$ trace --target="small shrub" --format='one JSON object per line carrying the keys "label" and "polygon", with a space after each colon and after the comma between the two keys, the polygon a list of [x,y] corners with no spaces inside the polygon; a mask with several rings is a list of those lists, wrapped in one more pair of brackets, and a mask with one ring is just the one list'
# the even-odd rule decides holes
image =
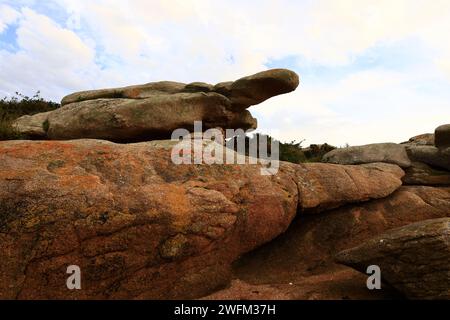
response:
{"label": "small shrub", "polygon": [[303,151],[307,159],[307,162],[321,162],[322,159],[325,154],[337,148],[326,143],[318,145],[319,144],[312,144],[308,147],[303,149],[302,151]]}
{"label": "small shrub", "polygon": [[[284,161],[295,163],[316,162],[320,162],[324,154],[336,148],[327,144],[317,145],[312,145],[307,148],[302,148],[301,145],[305,140],[299,141],[301,142],[293,141],[285,143],[279,141],[279,160]],[[260,134],[256,134],[251,137],[245,136],[245,154],[248,156],[250,142],[258,139],[264,135]],[[230,148],[232,144],[237,152],[237,137],[233,137],[234,143],[227,142],[227,144]],[[272,141],[277,140],[271,136],[267,136],[268,141],[269,155]],[[259,155],[259,149],[258,152]]]}

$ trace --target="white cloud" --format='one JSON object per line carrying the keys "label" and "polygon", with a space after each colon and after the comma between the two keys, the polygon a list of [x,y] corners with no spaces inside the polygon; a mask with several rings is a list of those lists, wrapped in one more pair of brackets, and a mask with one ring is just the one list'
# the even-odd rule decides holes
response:
{"label": "white cloud", "polygon": [[21,17],[18,22],[17,35],[17,42],[20,49],[16,52],[10,52],[0,49],[0,70],[1,74],[0,81],[0,87],[6,94],[19,90],[26,94],[31,94],[40,88],[47,97],[58,98],[70,87],[86,87],[86,81],[93,80],[91,73],[97,69],[94,63],[94,50],[88,46],[73,32],[63,28],[47,17],[25,7],[21,13]]}
{"label": "white cloud", "polygon": [[[224,80],[260,70],[270,58],[281,58],[288,55],[301,55],[308,61],[327,66],[344,65],[352,62],[353,57],[380,43],[391,43],[407,37],[415,37],[430,46],[431,61],[435,58],[446,59],[450,57],[450,42],[445,41],[445,30],[450,29],[450,2],[446,0],[429,1],[425,0],[319,0],[314,2],[285,0],[237,1],[220,2],[203,0],[179,1],[138,1],[100,0],[84,2],[72,0],[54,0],[70,12],[69,24],[78,26],[83,23],[97,44],[110,54],[121,58],[122,63],[135,67],[140,63],[152,69],[151,75],[176,77],[180,80],[193,77],[192,72],[208,81]],[[227,63],[232,56],[233,63]]]}
{"label": "white cloud", "polygon": [[8,25],[13,23],[19,18],[20,14],[20,13],[9,6],[7,5],[0,5],[0,34],[6,29]]}
{"label": "white cloud", "polygon": [[[301,137],[317,143],[327,140],[336,144],[372,142],[391,138],[401,139],[395,128],[414,134],[436,125],[446,117],[450,117],[444,106],[449,102],[449,96],[442,90],[443,79],[437,70],[450,76],[450,43],[446,34],[450,28],[450,0],[317,0],[313,1],[273,0],[241,1],[179,0],[175,1],[153,0],[95,0],[89,1],[67,0],[50,0],[48,4],[56,5],[66,14],[66,24],[58,24],[36,8],[40,1],[25,1],[20,12],[10,6],[0,6],[0,34],[7,24],[17,23],[17,52],[0,51],[0,90],[4,93],[19,90],[28,94],[40,88],[46,97],[58,100],[64,95],[77,90],[132,84],[160,80],[216,82],[235,79],[265,69],[268,61],[293,56],[311,66],[320,66],[329,70],[347,67],[347,71],[338,80],[302,78],[302,84],[296,92],[272,99],[252,109],[259,119],[261,130],[277,132],[281,138],[288,140]],[[421,61],[427,61],[426,65],[413,64],[407,73],[379,68],[360,71],[353,63],[356,57],[364,56],[368,50],[381,44],[387,47],[405,39],[422,47]],[[431,93],[417,90],[424,82],[437,83],[441,88]]]}
{"label": "white cloud", "polygon": [[401,73],[379,69],[351,74],[334,83],[332,82],[301,86],[296,92],[271,99],[261,105],[252,107],[252,113],[256,115],[264,132],[268,132],[283,141],[306,139],[305,144],[325,142],[340,146],[346,143],[353,145],[381,142],[402,142],[415,135],[428,132],[433,132],[437,126],[450,119],[450,92],[429,92],[416,84],[421,81],[430,82],[429,78],[424,78],[417,70]]}
{"label": "white cloud", "polygon": [[45,61],[51,63],[51,67],[56,68],[63,68],[69,66],[88,67],[92,61],[95,54],[93,49],[89,47],[73,32],[64,28],[59,26],[49,18],[43,15],[38,14],[30,9],[26,8],[22,10],[23,17],[17,32],[17,41],[23,51],[30,53],[37,61]]}

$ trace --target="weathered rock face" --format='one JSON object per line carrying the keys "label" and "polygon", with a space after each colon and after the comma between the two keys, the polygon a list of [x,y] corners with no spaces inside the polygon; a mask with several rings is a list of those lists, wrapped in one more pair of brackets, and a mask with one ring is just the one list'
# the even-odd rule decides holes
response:
{"label": "weathered rock face", "polygon": [[[0,143],[0,262],[0,298],[36,299],[40,298],[83,299],[104,298],[193,298],[202,296],[227,283],[230,275],[230,264],[242,254],[272,239],[285,231],[296,213],[298,205],[303,208],[321,208],[379,197],[400,184],[401,173],[395,166],[377,165],[368,168],[344,167],[330,164],[297,166],[283,162],[277,175],[262,177],[259,165],[176,165],[171,162],[171,143],[158,142],[120,145],[100,140],[77,140],[73,141],[9,141]],[[82,290],[69,291],[66,287],[66,268],[70,265],[79,265],[82,271]],[[330,180],[332,176],[354,185],[347,188],[336,188]],[[371,190],[356,182],[363,177],[373,178],[374,184]],[[317,200],[313,188],[320,188],[327,196]],[[352,177],[345,180],[344,173]],[[355,187],[361,188],[358,196]]]}
{"label": "weathered rock face", "polygon": [[450,148],[444,149],[441,150],[433,146],[407,146],[406,149],[409,157],[412,161],[421,162],[425,163],[432,166],[448,170],[450,170]]}
{"label": "weathered rock face", "polygon": [[450,148],[450,124],[446,124],[446,125],[439,126],[435,131],[435,144],[437,148],[441,149],[445,149]]}
{"label": "weathered rock face", "polygon": [[32,116],[28,115],[23,116],[17,121],[13,124],[14,128],[19,132],[25,134],[31,138],[36,138],[45,137],[48,129],[48,122],[47,120],[50,112],[43,112],[45,113],[40,113]]}
{"label": "weathered rock face", "polygon": [[19,133],[35,138],[58,140],[90,138],[111,140],[116,142],[147,141],[170,137],[174,129],[183,128],[193,132],[194,121],[202,121],[204,130],[217,127],[232,129],[255,129],[257,125],[256,121],[246,109],[273,96],[290,92],[296,89],[299,83],[298,75],[287,69],[273,69],[231,82],[214,86],[206,83],[196,82],[189,84],[166,81],[119,88],[77,92],[63,98],[61,108],[45,114],[21,117],[13,124]]}
{"label": "weathered rock face", "polygon": [[401,179],[404,175],[404,171],[396,165],[382,163],[378,163],[356,166],[358,165],[350,165],[346,166],[333,164],[313,163],[295,165],[295,175],[299,190],[299,208],[305,213],[322,211],[338,207],[344,204],[364,201],[386,197],[397,189],[402,185]]}
{"label": "weathered rock face", "polygon": [[193,92],[185,89],[187,85],[183,83],[168,81],[159,81],[161,82],[146,83],[148,84],[130,86],[119,88],[105,89],[85,91],[73,93],[63,98],[61,102],[62,106],[72,103],[100,99],[113,99],[117,98],[122,99],[144,99],[156,95],[173,94],[187,92]]}
{"label": "weathered rock face", "polygon": [[282,69],[274,69],[262,72],[246,77],[240,79],[228,85],[218,85],[219,90],[232,101],[232,108],[240,110],[248,108],[250,106],[258,104],[276,95],[292,92],[299,84],[299,76],[290,70]]}
{"label": "weathered rock face", "polygon": [[163,137],[169,137],[173,131],[179,128],[183,128],[193,131],[194,127],[194,121],[202,121],[204,130],[217,127],[223,127],[232,129],[239,128],[245,129],[256,128],[256,121],[246,109],[241,112],[232,112],[228,109],[229,103],[228,99],[216,93],[182,93],[170,95],[155,95],[145,99],[134,100],[128,99],[100,99],[69,104],[55,111],[48,115],[48,125],[47,137],[53,140],[79,138],[99,138],[114,141],[143,141]]}
{"label": "weathered rock face", "polygon": [[450,186],[450,172],[434,168],[424,163],[418,162],[413,162],[410,168],[405,169],[405,175],[402,180],[405,185],[445,185]]}
{"label": "weathered rock face", "polygon": [[450,299],[450,218],[442,218],[423,221],[392,230],[367,241],[357,247],[340,252],[336,257],[338,262],[354,268],[364,273],[369,265],[379,265],[382,278],[410,298],[421,299]]}
{"label": "weathered rock face", "polygon": [[423,134],[415,136],[411,138],[410,138],[408,142],[404,142],[403,144],[416,145],[434,145],[435,143],[435,138],[434,134],[430,133],[426,133],[428,134]]}
{"label": "weathered rock face", "polygon": [[[1,219],[0,248],[0,297],[28,299],[43,298],[187,298],[202,295],[228,280],[230,263],[239,255],[275,237],[286,229],[296,212],[297,190],[295,183],[281,172],[275,177],[261,176],[258,166],[213,166],[175,165],[170,160],[170,149],[152,148],[150,144],[120,145],[94,140],[78,140],[65,142],[6,142],[0,144],[0,215]],[[68,291],[65,284],[67,265],[79,265],[82,271],[82,290]]]}
{"label": "weathered rock face", "polygon": [[[307,280],[314,281],[312,277],[327,274],[331,277],[340,278],[336,275],[345,269],[335,263],[334,256],[340,251],[354,247],[388,230],[420,221],[445,217],[450,217],[450,188],[442,187],[407,186],[401,188],[386,198],[347,206],[316,215],[298,215],[287,231],[273,241],[247,254],[235,264],[234,277],[253,285],[266,285],[288,287],[288,283],[293,283],[295,287]],[[359,291],[355,289],[349,297],[367,297],[365,280],[360,282]],[[330,289],[340,285],[340,279],[325,286],[329,289],[323,289],[323,296],[316,289],[316,298],[326,297],[330,293]],[[347,276],[345,283],[349,286],[360,280]],[[341,298],[344,290],[330,298]]]}
{"label": "weathered rock face", "polygon": [[382,162],[390,163],[399,165],[401,167],[408,167],[412,164],[406,152],[404,145],[392,143],[379,143],[377,144],[372,144],[360,146],[352,146],[352,147],[336,149],[324,155],[323,161],[338,164],[360,164]]}

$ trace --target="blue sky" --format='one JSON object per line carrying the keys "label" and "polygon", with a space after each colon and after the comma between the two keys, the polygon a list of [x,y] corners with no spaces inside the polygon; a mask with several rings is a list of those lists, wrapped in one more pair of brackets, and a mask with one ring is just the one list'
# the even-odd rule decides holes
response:
{"label": "blue sky", "polygon": [[76,0],[20,1],[0,0],[0,95],[9,95],[17,91],[30,95],[39,89],[44,97],[58,101],[65,95],[75,91],[142,83],[161,80],[217,82],[231,80],[270,68],[289,68],[300,74],[301,84],[294,93],[273,98],[250,109],[259,122],[259,131],[269,133],[283,140],[305,140],[304,144],[328,142],[337,145],[355,145],[377,142],[401,142],[414,135],[432,131],[440,124],[450,122],[450,0],[319,0],[309,1],[287,0],[231,1],[199,0],[130,0]]}

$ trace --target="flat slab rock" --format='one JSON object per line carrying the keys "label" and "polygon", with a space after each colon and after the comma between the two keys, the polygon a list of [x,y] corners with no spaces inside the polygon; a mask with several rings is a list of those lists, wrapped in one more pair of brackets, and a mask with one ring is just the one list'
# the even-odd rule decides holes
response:
{"label": "flat slab rock", "polygon": [[323,161],[326,162],[341,164],[362,164],[378,162],[385,162],[399,165],[401,167],[405,168],[410,166],[411,162],[406,152],[405,146],[401,144],[391,143],[378,143],[376,144],[372,144],[360,146],[353,146],[345,148],[339,148],[331,151],[323,156]]}
{"label": "flat slab rock", "polygon": [[442,218],[423,221],[394,229],[365,242],[356,247],[339,253],[336,258],[338,262],[354,268],[362,272],[366,271],[368,265],[378,265],[381,270],[381,275],[383,279],[403,293],[409,298],[418,299],[450,299],[450,218]]}
{"label": "flat slab rock", "polygon": [[401,179],[404,175],[404,171],[399,166],[385,163],[376,163],[360,165],[342,165],[319,163],[309,163],[307,164],[300,164],[295,166],[295,177],[299,190],[299,208],[302,213],[308,214],[315,213],[335,208],[346,204],[384,198],[392,193],[402,185]]}
{"label": "flat slab rock", "polygon": [[295,72],[284,69],[272,69],[239,79],[233,82],[220,83],[214,86],[206,83],[196,82],[189,84],[167,81],[157,82],[127,87],[77,92],[62,98],[61,108],[48,113],[21,117],[12,124],[18,132],[31,138],[58,140],[80,139],[84,138],[103,139],[118,142],[135,142],[170,138],[173,130],[181,128],[193,131],[194,121],[203,121],[203,130],[218,127],[229,129],[256,129],[257,122],[246,109],[279,94],[284,94],[295,90],[299,84],[299,77]]}
{"label": "flat slab rock", "polygon": [[[243,254],[275,238],[287,229],[297,212],[337,206],[384,196],[400,187],[403,171],[393,165],[378,165],[367,167],[326,164],[297,165],[281,162],[278,174],[271,176],[262,176],[260,165],[176,165],[171,160],[171,148],[174,142],[153,142],[122,145],[100,140],[76,140],[72,141],[0,141],[0,256],[0,299],[184,299],[202,297],[227,284],[231,277],[231,264]],[[68,290],[66,284],[68,265],[78,265],[82,272],[82,290]],[[344,182],[350,184],[347,189],[335,184]],[[362,184],[363,179],[371,179],[375,182]]]}

